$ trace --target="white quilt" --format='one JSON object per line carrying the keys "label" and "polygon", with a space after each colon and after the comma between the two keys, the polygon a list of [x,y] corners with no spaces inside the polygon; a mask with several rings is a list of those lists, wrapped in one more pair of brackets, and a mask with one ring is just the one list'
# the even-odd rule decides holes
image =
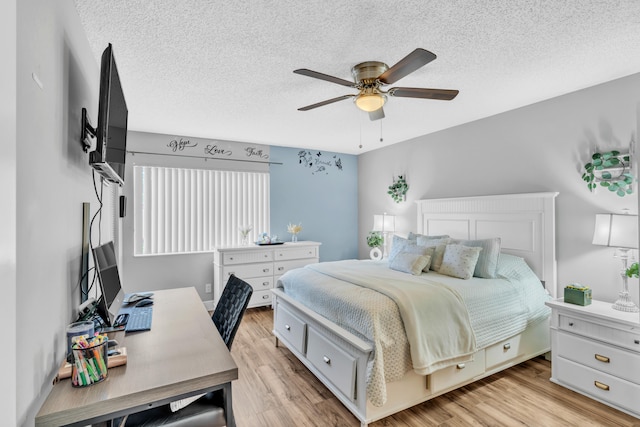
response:
{"label": "white quilt", "polygon": [[[478,279],[462,280],[431,272],[420,276],[414,276],[388,269],[385,262],[361,261],[353,260],[316,264],[288,272],[277,283],[287,294],[352,333],[372,343],[374,351],[368,367],[367,380],[367,397],[374,406],[382,406],[386,401],[386,382],[401,379],[407,371],[413,369],[422,374],[469,359],[476,348],[482,348],[519,333],[529,324],[547,317],[550,312],[543,302],[548,298],[537,278],[521,258],[505,255],[500,258],[498,272],[500,279]],[[430,297],[418,298],[422,286]],[[392,291],[382,289],[385,283],[392,283]],[[467,309],[459,312],[458,305]],[[406,323],[409,336],[404,332]],[[401,309],[395,301],[400,301]]]}

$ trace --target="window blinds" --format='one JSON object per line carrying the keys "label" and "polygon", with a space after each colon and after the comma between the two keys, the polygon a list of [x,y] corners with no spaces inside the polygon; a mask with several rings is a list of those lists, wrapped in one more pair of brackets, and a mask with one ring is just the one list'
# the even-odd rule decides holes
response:
{"label": "window blinds", "polygon": [[253,237],[258,232],[269,232],[269,174],[265,172],[247,172],[172,168],[149,166],[134,166],[134,232],[135,236],[134,253],[138,255],[172,254],[179,253],[207,252],[219,247],[239,245],[241,239],[239,227],[249,225],[253,226]]}

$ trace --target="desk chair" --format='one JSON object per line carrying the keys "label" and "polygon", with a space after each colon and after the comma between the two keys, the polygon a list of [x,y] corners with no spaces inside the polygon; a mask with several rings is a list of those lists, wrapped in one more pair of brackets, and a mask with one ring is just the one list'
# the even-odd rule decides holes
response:
{"label": "desk chair", "polygon": [[[145,411],[130,415],[124,420],[124,424],[119,424],[126,427],[135,426],[169,426],[176,427],[187,426],[191,427],[208,426],[225,426],[224,401],[226,397],[221,390],[208,393],[176,412],[172,412],[169,405],[165,405]],[[231,274],[212,316],[212,319],[229,350],[231,350],[231,346],[253,291],[252,287],[247,283]]]}

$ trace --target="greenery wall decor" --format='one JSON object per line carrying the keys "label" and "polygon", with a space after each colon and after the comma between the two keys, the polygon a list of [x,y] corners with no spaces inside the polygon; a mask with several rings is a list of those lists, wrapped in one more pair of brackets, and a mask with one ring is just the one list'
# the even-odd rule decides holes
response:
{"label": "greenery wall decor", "polygon": [[587,184],[588,188],[592,193],[596,189],[598,183],[602,186],[622,197],[633,192],[632,184],[634,180],[634,177],[630,170],[630,154],[621,154],[619,151],[614,150],[606,152],[600,153],[597,152],[592,155],[591,162],[585,163],[582,178]]}
{"label": "greenery wall decor", "polygon": [[388,193],[396,203],[398,203],[405,200],[405,197],[409,187],[405,179],[402,175],[399,175],[397,179],[393,183],[393,184],[388,187]]}

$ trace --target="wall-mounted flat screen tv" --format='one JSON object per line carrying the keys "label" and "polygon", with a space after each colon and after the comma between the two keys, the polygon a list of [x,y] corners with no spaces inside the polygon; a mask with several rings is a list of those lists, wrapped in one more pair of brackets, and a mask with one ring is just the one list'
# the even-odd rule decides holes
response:
{"label": "wall-mounted flat screen tv", "polygon": [[102,177],[108,181],[120,185],[124,184],[126,148],[128,111],[116,64],[112,46],[110,43],[103,53],[101,60],[100,89],[99,100],[98,125],[96,131],[96,150],[90,153],[89,160],[90,165],[100,173]]}

